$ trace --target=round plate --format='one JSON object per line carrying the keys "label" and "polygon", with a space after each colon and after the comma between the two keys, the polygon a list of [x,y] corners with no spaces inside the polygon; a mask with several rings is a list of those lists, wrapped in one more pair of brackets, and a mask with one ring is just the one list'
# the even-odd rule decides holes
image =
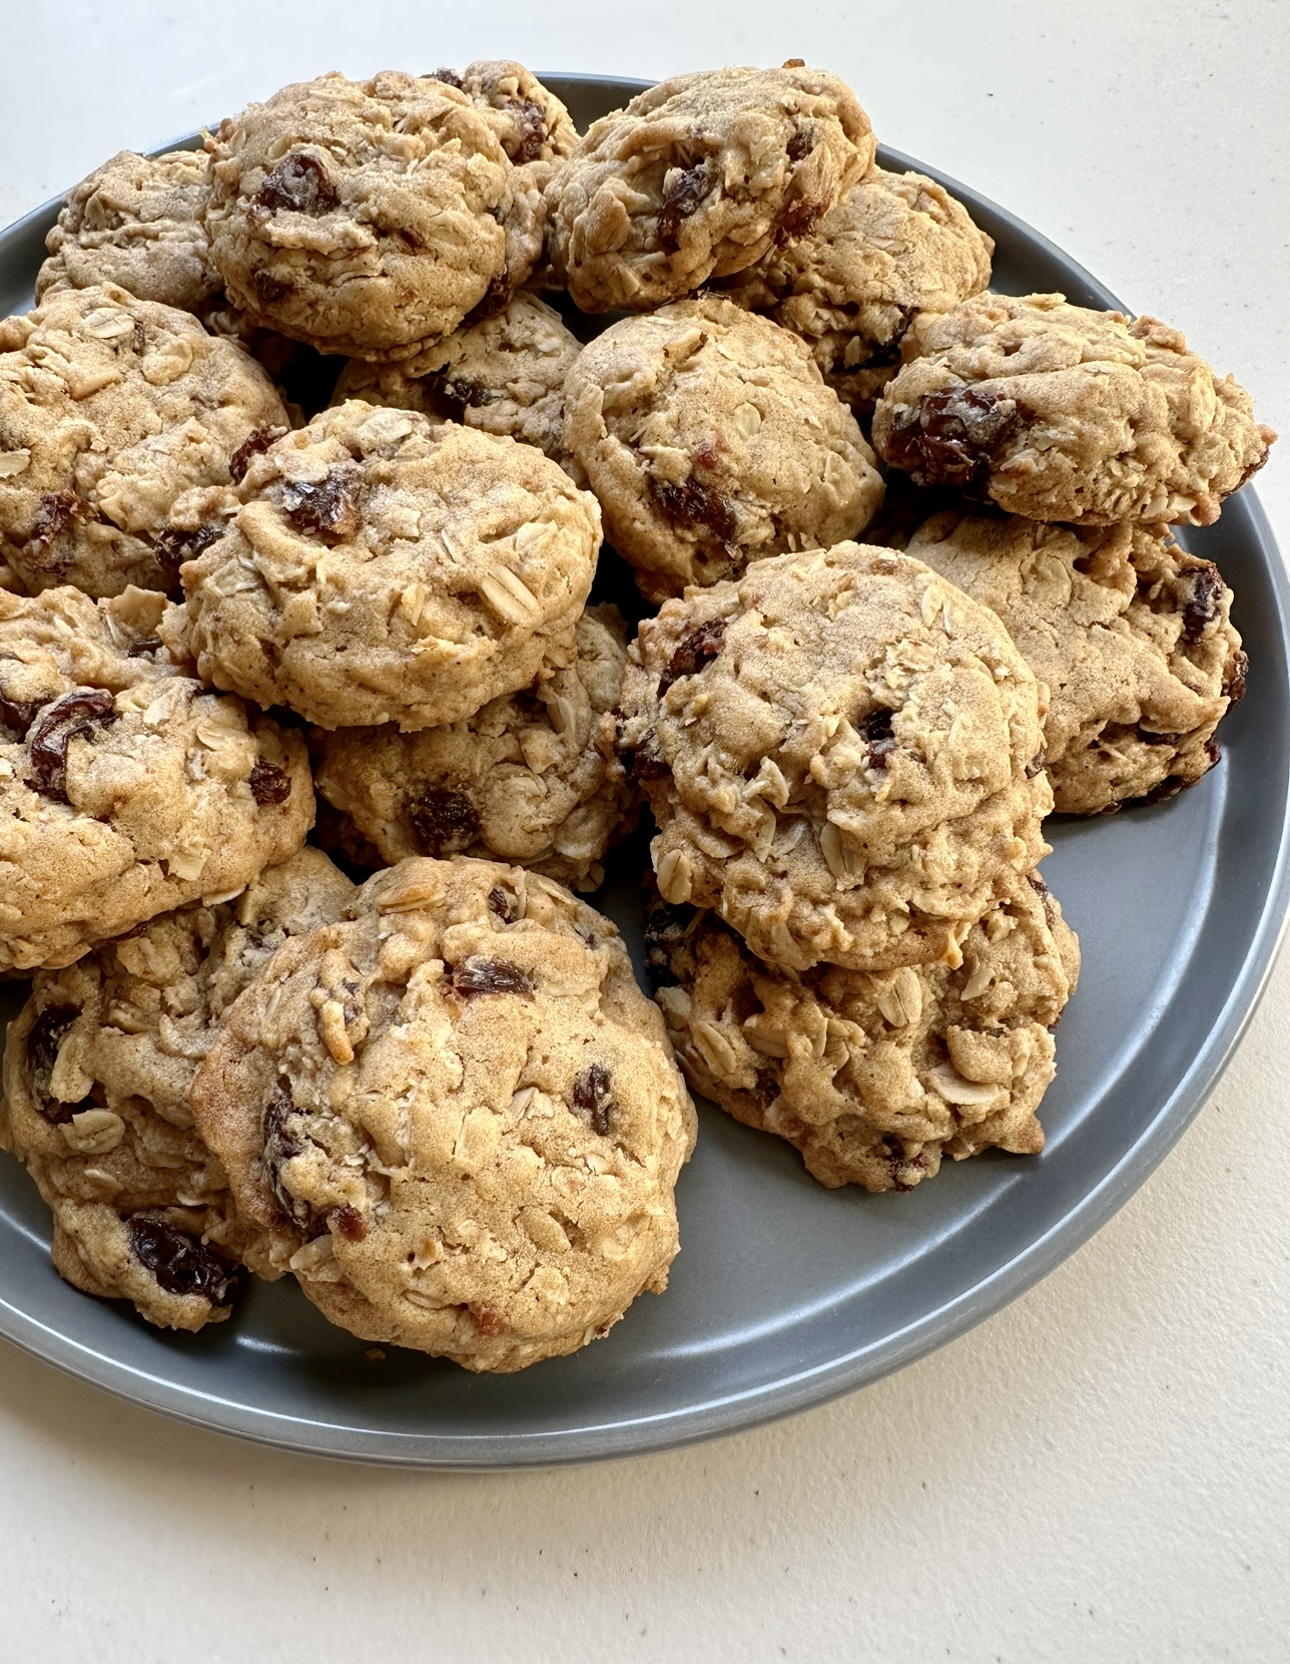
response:
{"label": "round plate", "polygon": [[[1048,1147],[1038,1159],[989,1154],[955,1165],[907,1195],[822,1190],[790,1147],[702,1106],[700,1144],[677,1189],[683,1247],[664,1298],[642,1297],[608,1338],[579,1354],[505,1377],[473,1376],[450,1364],[395,1350],[371,1361],[362,1343],[326,1324],[289,1281],[256,1287],[230,1320],[190,1337],[151,1329],[124,1304],[91,1300],[60,1281],[48,1261],[49,1216],[17,1162],[0,1160],[0,1331],[37,1356],[125,1397],[205,1426],[300,1450],[396,1464],[462,1468],[545,1464],[657,1450],[785,1415],[859,1387],[949,1341],[1037,1281],[1090,1235],[1144,1181],[1206,1098],[1248,1019],[1271,965],[1288,899],[1284,849],[1290,752],[1286,576],[1261,510],[1248,489],[1229,501],[1218,526],[1185,534],[1186,546],[1218,561],[1239,597],[1235,615],[1252,659],[1247,699],[1223,727],[1225,760],[1197,786],[1168,804],[1049,824],[1054,850],[1043,871],[1083,943],[1084,980],[1058,1031],[1058,1076],[1042,1107]],[[942,179],[996,242],[995,287],[1014,293],[1055,290],[1088,307],[1116,306],[1113,295],[1045,239],[966,187]],[[0,311],[24,309],[56,204],[0,234]],[[580,127],[623,102],[646,83],[548,75]],[[638,944],[640,839],[618,860],[599,902]],[[0,1017],[16,1012],[26,985],[0,988]],[[884,166],[937,171],[883,149]]]}

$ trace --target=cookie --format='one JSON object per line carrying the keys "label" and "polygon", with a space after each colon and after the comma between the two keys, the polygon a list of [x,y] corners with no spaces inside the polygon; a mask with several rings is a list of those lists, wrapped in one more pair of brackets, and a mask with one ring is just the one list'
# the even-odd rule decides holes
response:
{"label": "cookie", "polygon": [[1212,738],[1219,720],[1244,691],[1247,663],[1239,635],[1230,622],[1231,594],[1214,563],[1189,555],[1158,529],[1129,522],[1106,528],[1073,528],[993,514],[945,510],[926,521],[912,536],[908,551],[995,612],[1051,698],[1044,724],[1044,754],[1058,812],[1101,813],[1133,798],[1165,798],[1202,777],[1220,756]]}
{"label": "cookie", "polygon": [[149,1322],[191,1330],[229,1315],[240,1260],[273,1271],[257,1249],[256,1232],[238,1219],[222,1167],[194,1131],[189,1099],[193,1077],[215,1038],[223,1013],[284,940],[340,916],[355,889],[318,850],[304,849],[281,866],[270,869],[231,902],[186,907],[96,950],[64,970],[36,973],[30,999],[7,1033],[0,1143],[24,1161],[54,1215],[54,1261],[63,1276],[89,1293],[132,1300]]}
{"label": "cookie", "polygon": [[857,1184],[870,1191],[907,1191],[936,1174],[945,1155],[959,1161],[989,1148],[1035,1155],[1045,1140],[1035,1112],[1054,1074],[1053,1028],[1076,984],[1079,944],[1040,880],[1013,873],[963,942],[961,963],[910,966],[869,974],[824,964],[802,974],[764,964],[713,914],[663,906],[647,921],[647,950],[668,1032],[691,1085],[740,1121],[783,1138],[801,1150],[808,1171],[826,1187]]}
{"label": "cookie", "polygon": [[131,585],[164,590],[174,586],[176,538],[237,477],[247,448],[260,434],[286,431],[288,416],[265,371],[229,342],[211,338],[194,317],[169,306],[137,299],[114,284],[55,291],[32,313],[0,321],[0,552],[31,591],[70,583],[92,596],[115,596]]}
{"label": "cookie", "polygon": [[577,626],[577,657],[569,667],[555,670],[522,693],[496,699],[470,718],[405,736],[392,727],[318,732],[315,738],[315,785],[323,797],[352,820],[359,833],[388,864],[416,854],[437,857],[465,854],[525,865],[576,888],[596,888],[603,879],[602,859],[610,845],[634,827],[637,796],[614,752],[615,718],[626,659],[623,622],[614,608],[596,607],[584,614]]}
{"label": "cookie", "polygon": [[1205,525],[1217,519],[1223,498],[1243,485],[1263,463],[1276,434],[1254,421],[1249,395],[1229,376],[1219,380],[1206,362],[1188,350],[1182,334],[1157,320],[1071,306],[1058,293],[1013,297],[987,293],[966,301],[947,314],[917,317],[903,343],[907,361],[874,408],[873,443],[885,462],[912,473],[916,486],[949,485],[1027,518],[1104,526],[1124,520]]}
{"label": "cookie", "polygon": [[1045,695],[995,616],[917,561],[888,550],[845,543],[833,549],[757,561],[739,580],[689,592],[641,624],[624,679],[620,742],[629,771],[641,782],[660,828],[650,853],[666,901],[717,908],[756,953],[774,964],[800,970],[822,961],[866,971],[930,962],[959,963],[964,935],[994,902],[1000,880],[1031,870],[1046,851],[1039,828],[1052,800],[1040,756]]}
{"label": "cookie", "polygon": [[678,594],[687,583],[709,584],[738,575],[750,560],[791,550],[832,545],[863,530],[882,498],[883,486],[855,419],[824,382],[805,345],[790,332],[717,296],[673,303],[648,316],[623,319],[582,349],[566,380],[564,444],[585,473],[603,508],[607,539],[637,570],[639,586],[652,601]]}
{"label": "cookie", "polygon": [[122,150],[85,179],[70,194],[46,240],[48,255],[37,276],[35,290],[38,304],[51,290],[113,283],[138,298],[195,313],[222,289],[221,279],[210,258],[204,215],[208,189],[208,159],[204,153],[178,150],[154,157]]}
{"label": "cookie", "polygon": [[572,472],[574,468],[563,445],[565,379],[582,348],[556,312],[535,296],[521,292],[504,310],[481,322],[466,326],[395,365],[380,365],[353,358],[346,366],[335,389],[335,403],[356,397],[376,405],[416,410],[434,420],[454,420],[476,429],[534,445]]}
{"label": "cookie", "polygon": [[586,312],[651,309],[754,264],[771,246],[809,233],[874,160],[875,144],[867,117],[849,88],[835,76],[793,62],[778,69],[731,68],[672,77],[633,98],[624,108],[596,121],[547,185],[548,245],[552,265],[578,306]]}
{"label": "cookie", "polygon": [[596,502],[535,448],[408,412],[349,400],[250,458],[240,490],[241,505],[228,529],[182,568],[191,644],[203,678],[264,705],[287,705],[321,728],[395,723],[404,731],[454,722],[499,696],[530,685],[545,664],[572,661],[575,628],[592,581],[601,537]]}
{"label": "cookie", "polygon": [[231,895],[300,849],[313,818],[313,793],[303,739],[235,698],[214,693],[177,667],[157,638],[165,598],[138,589],[99,603],[65,587],[29,599],[0,593],[0,973],[67,966],[95,945],[193,900]]}
{"label": "cookie", "polygon": [[197,1127],[222,1159],[243,1214],[271,1234],[275,1261],[288,1264],[324,1315],[362,1337],[447,1356],[470,1369],[508,1371],[572,1351],[606,1332],[641,1291],[662,1289],[678,1244],[673,1186],[694,1139],[694,1114],[656,1010],[638,989],[615,926],[537,874],[487,862],[411,860],[364,884],[347,921],[286,943],[234,1007],[193,1088]]}
{"label": "cookie", "polygon": [[527,278],[542,249],[543,212],[537,184],[513,168],[488,122],[462,91],[434,79],[388,71],[358,83],[334,73],[285,88],[224,122],[208,143],[213,159],[207,221],[212,257],[233,302],[266,326],[328,352],[382,359],[411,356],[420,343],[452,332],[480,302],[503,300]]}
{"label": "cookie", "polygon": [[917,312],[945,312],[989,285],[993,240],[974,225],[966,209],[938,183],[916,172],[892,173],[876,165],[825,214],[812,233],[771,248],[757,263],[726,282],[722,289],[736,302],[767,314],[806,340],[826,381],[861,415],[869,415],[875,399],[900,366],[900,341]]}

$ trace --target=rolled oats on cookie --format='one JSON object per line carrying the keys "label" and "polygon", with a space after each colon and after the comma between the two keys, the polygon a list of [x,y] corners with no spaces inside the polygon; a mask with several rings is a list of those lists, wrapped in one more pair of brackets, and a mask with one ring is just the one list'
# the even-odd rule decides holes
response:
{"label": "rolled oats on cookie", "polygon": [[636,568],[638,585],[652,601],[676,594],[687,584],[709,584],[738,575],[749,561],[795,549],[827,546],[860,533],[882,500],[883,484],[854,417],[823,380],[805,345],[790,332],[717,296],[676,302],[648,316],[624,318],[582,349],[566,379],[564,445],[585,474],[603,509],[607,539]]}
{"label": "rolled oats on cookie", "polygon": [[189,1097],[194,1075],[214,1041],[224,1012],[283,941],[340,916],[355,888],[318,850],[304,849],[284,864],[267,870],[232,901],[187,906],[96,950],[64,970],[37,972],[28,1004],[9,1027],[5,1048],[0,1144],[23,1160],[54,1215],[54,1264],[75,1286],[99,1296],[130,1299],[148,1320],[163,1327],[194,1329],[229,1316],[238,1280],[238,1261],[275,1275],[253,1229],[238,1217],[222,1167],[194,1131]]}
{"label": "rolled oats on cookie", "polygon": [[491,699],[530,685],[545,665],[572,662],[576,625],[592,582],[600,541],[598,505],[536,448],[409,412],[353,400],[328,410],[250,459],[240,488],[241,504],[226,530],[181,569],[192,649],[203,677],[265,706],[284,704],[324,729],[394,723],[407,732],[471,716]]}
{"label": "rolled oats on cookie", "polygon": [[945,510],[929,518],[911,537],[907,550],[995,612],[1034,673],[1049,688],[1050,704],[1044,723],[1044,752],[1057,812],[1102,813],[1134,798],[1167,798],[1202,777],[1219,758],[1214,732],[1225,712],[1243,695],[1247,666],[1239,635],[1230,621],[1231,593],[1214,564],[1186,553],[1162,530],[1135,523],[1083,528],[1041,523],[992,513]]}
{"label": "rolled oats on cookie", "polygon": [[796,65],[775,69],[728,68],[673,77],[636,96],[624,108],[596,121],[547,185],[550,257],[557,276],[583,311],[647,310],[751,265],[774,244],[807,234],[871,164],[876,148],[868,119],[851,90],[836,75]]}
{"label": "rolled oats on cookie", "polygon": [[334,73],[289,86],[223,122],[208,143],[212,158],[208,227],[212,256],[233,302],[265,325],[326,351],[380,359],[410,356],[421,343],[452,332],[480,303],[502,304],[530,273],[542,250],[543,210],[538,184],[508,160],[490,123],[465,93],[436,79],[387,71],[360,83]]}
{"label": "rolled oats on cookie", "polygon": [[960,959],[963,939],[1012,874],[1029,872],[1047,850],[1039,826],[1053,799],[1043,771],[1041,719],[1047,698],[995,616],[919,562],[878,547],[844,545],[754,562],[739,580],[690,591],[641,624],[624,679],[620,747],[660,826],[650,854],[664,900],[717,909],[757,955],[784,968],[804,969],[823,961],[862,971]]}
{"label": "rolled oats on cookie", "polygon": [[501,311],[425,347],[413,357],[388,365],[353,359],[345,366],[335,390],[334,403],[357,397],[377,405],[416,410],[433,420],[455,420],[467,426],[536,446],[584,483],[563,445],[565,381],[582,347],[553,309],[531,294],[520,293]]}
{"label": "rolled oats on cookie", "polygon": [[878,400],[873,421],[873,444],[886,463],[910,472],[918,486],[949,485],[1031,519],[1103,526],[1126,520],[1207,525],[1217,520],[1223,498],[1243,485],[1264,463],[1276,434],[1254,421],[1250,397],[1230,376],[1220,379],[1206,362],[1188,349],[1181,333],[1155,319],[1072,307],[1058,293],[1015,297],[986,293],[966,301],[948,313],[917,318],[904,340],[906,363]]}
{"label": "rolled oats on cookie", "polygon": [[288,416],[267,374],[229,341],[213,339],[193,316],[110,285],[51,291],[40,308],[0,322],[0,552],[30,591],[71,584],[96,597],[118,595],[130,585],[166,590],[175,586],[175,549],[193,523],[226,499],[248,445],[286,430]]}
{"label": "rolled oats on cookie", "polygon": [[73,189],[45,241],[48,255],[37,276],[35,290],[38,304],[51,290],[113,283],[141,300],[158,302],[195,313],[222,289],[222,279],[211,261],[204,217],[208,188],[208,159],[203,152],[177,150],[153,157],[122,150]]}
{"label": "rolled oats on cookie", "polygon": [[174,661],[160,643],[164,597],[137,589],[97,603],[69,587],[25,599],[0,592],[0,973],[67,966],[95,946],[191,900],[230,895],[299,850],[312,821],[314,801],[304,740],[236,698],[211,692]]}
{"label": "rolled oats on cookie", "polygon": [[640,1292],[662,1290],[678,1244],[673,1185],[694,1143],[695,1117],[655,1007],[640,993],[616,927],[549,881],[522,869],[462,859],[405,861],[365,883],[344,921],[286,943],[234,1007],[193,1088],[196,1125],[223,1162],[242,1213],[268,1233],[275,1264],[289,1267],[323,1315],[365,1339],[417,1348],[477,1370],[510,1371],[574,1350],[606,1333]]}
{"label": "rolled oats on cookie", "polygon": [[866,973],[826,964],[798,973],[760,961],[716,915],[661,904],[646,919],[647,956],[657,983],[656,998],[690,1085],[742,1122],[786,1139],[800,1150],[810,1173],[828,1188],[854,1183],[870,1191],[907,1191],[938,1172],[943,1156],[960,1160],[990,1148],[1035,1155],[1045,1140],[1035,1112],[1055,1072],[1052,1029],[1075,986],[1080,961],[1077,940],[1039,878],[1010,872],[984,916],[966,933],[959,964],[923,964]]}
{"label": "rolled oats on cookie", "polygon": [[875,165],[823,217],[811,233],[771,248],[758,262],[722,285],[722,291],[740,304],[765,313],[806,340],[826,381],[860,414],[869,414],[878,395],[900,367],[900,341],[917,313],[942,313],[989,285],[993,240],[974,225],[966,209],[936,181],[914,172],[894,173]]}
{"label": "rolled oats on cookie", "polygon": [[526,866],[579,889],[594,889],[603,880],[605,851],[635,826],[638,796],[615,753],[615,716],[626,662],[625,627],[615,608],[593,606],[577,622],[577,658],[568,666],[544,675],[528,690],[493,700],[471,717],[413,734],[400,734],[394,727],[349,729],[314,734],[315,784],[321,795],[352,821],[360,836],[390,865],[408,856],[474,855]]}
{"label": "rolled oats on cookie", "polygon": [[490,124],[509,160],[518,167],[528,168],[540,187],[546,183],[556,163],[576,148],[578,133],[564,104],[524,66],[512,60],[475,60],[459,75],[448,69],[435,70],[434,78],[461,89]]}

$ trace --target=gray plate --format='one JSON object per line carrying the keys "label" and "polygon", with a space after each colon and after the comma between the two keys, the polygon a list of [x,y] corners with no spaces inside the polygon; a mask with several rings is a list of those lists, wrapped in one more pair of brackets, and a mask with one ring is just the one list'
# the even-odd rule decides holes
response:
{"label": "gray plate", "polygon": [[[300,1450],[396,1464],[459,1468],[545,1464],[657,1450],[783,1416],[859,1387],[949,1341],[1037,1281],[1092,1234],[1161,1160],[1208,1094],[1241,1033],[1267,976],[1288,900],[1283,848],[1290,753],[1286,576],[1262,512],[1248,489],[1228,503],[1219,526],[1186,536],[1188,547],[1218,560],[1238,595],[1236,617],[1252,658],[1248,698],[1224,727],[1225,762],[1174,802],[1093,820],[1050,823],[1055,850],[1044,871],[1083,943],[1085,979],[1059,1030],[1059,1075],[1043,1106],[1049,1146],[1037,1160],[984,1155],[903,1196],[824,1191],[807,1176],[794,1150],[704,1107],[699,1147],[678,1188],[683,1247],[664,1298],[643,1297],[609,1337],[581,1354],[507,1377],[483,1378],[407,1352],[368,1362],[362,1344],[326,1324],[290,1283],[258,1286],[230,1321],[195,1336],[168,1336],[138,1321],[125,1306],[90,1300],[59,1281],[48,1261],[49,1218],[18,1164],[0,1160],[0,1330],[30,1352],[123,1396],[205,1426]],[[1082,305],[1114,306],[1114,296],[1050,243],[969,189],[944,180],[997,242],[996,286],[1011,293],[1060,289]],[[54,204],[0,235],[0,313],[25,308]],[[643,83],[551,76],[580,126],[630,97]],[[637,938],[639,845],[619,862],[600,903]],[[0,988],[0,1017],[12,1016],[25,989]],[[936,171],[891,151],[879,152],[885,166]]]}

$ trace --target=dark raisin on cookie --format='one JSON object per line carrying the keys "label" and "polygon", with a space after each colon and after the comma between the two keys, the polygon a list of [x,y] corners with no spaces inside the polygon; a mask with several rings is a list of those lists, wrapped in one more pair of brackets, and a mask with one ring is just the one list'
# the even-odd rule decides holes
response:
{"label": "dark raisin on cookie", "polygon": [[1045,751],[1042,749],[1026,764],[1024,772],[1027,779],[1034,779],[1043,771],[1046,765]]}
{"label": "dark raisin on cookie", "polygon": [[343,541],[353,536],[358,530],[360,519],[352,483],[341,469],[333,468],[322,480],[315,482],[287,482],[282,489],[283,510],[288,523],[298,532],[315,534],[328,543]]}
{"label": "dark raisin on cookie", "polygon": [[916,487],[947,485],[966,491],[980,488],[1024,415],[1016,400],[959,386],[927,394],[913,406],[897,413],[881,450],[886,461],[910,473]]}
{"label": "dark raisin on cookie", "polygon": [[308,151],[293,151],[281,158],[267,175],[260,189],[252,199],[252,206],[269,212],[292,211],[316,217],[332,211],[339,205],[339,195],[324,163]]}
{"label": "dark raisin on cookie", "polygon": [[211,524],[203,524],[191,530],[170,529],[159,535],[154,546],[158,564],[168,580],[170,594],[179,593],[179,569],[187,561],[195,559],[222,535],[223,527]]}
{"label": "dark raisin on cookie", "polygon": [[647,971],[655,988],[674,983],[677,978],[674,960],[683,949],[697,914],[695,908],[686,904],[669,904],[660,899],[647,909],[644,928],[644,946]]}
{"label": "dark raisin on cookie", "polygon": [[665,192],[663,202],[657,214],[657,238],[660,246],[667,251],[675,251],[679,246],[680,229],[683,221],[693,215],[716,183],[716,169],[712,159],[704,156],[695,164],[681,169]]}
{"label": "dark raisin on cookie", "polygon": [[512,99],[507,102],[516,125],[518,136],[509,153],[509,158],[513,164],[521,165],[539,159],[548,137],[545,115],[540,106],[530,99]]}
{"label": "dark raisin on cookie", "polygon": [[505,923],[513,923],[512,898],[508,892],[500,885],[494,885],[490,891],[487,899],[489,910]]}
{"label": "dark raisin on cookie", "polygon": [[37,700],[30,701],[12,700],[0,693],[0,725],[9,731],[20,741],[25,738],[44,702]]}
{"label": "dark raisin on cookie", "polygon": [[314,1225],[312,1209],[293,1195],[286,1187],[282,1170],[287,1162],[303,1153],[304,1146],[287,1122],[296,1114],[294,1103],[286,1089],[278,1088],[265,1108],[262,1125],[262,1140],[264,1167],[268,1184],[274,1198],[286,1219],[307,1231]]}
{"label": "dark raisin on cookie", "polygon": [[1227,670],[1222,687],[1222,693],[1229,701],[1229,706],[1235,706],[1242,700],[1246,692],[1249,660],[1247,654],[1242,650],[1238,650],[1234,655]]}
{"label": "dark raisin on cookie", "polygon": [[329,1210],[326,1216],[328,1228],[351,1242],[363,1241],[367,1233],[367,1224],[361,1213],[351,1206],[343,1205]]}
{"label": "dark raisin on cookie", "polygon": [[114,696],[105,690],[78,689],[59,700],[45,711],[28,735],[33,776],[29,782],[35,791],[54,800],[66,802],[66,767],[68,746],[73,738],[91,736],[95,730],[116,721]]}
{"label": "dark raisin on cookie", "polygon": [[572,1101],[574,1109],[586,1118],[595,1132],[603,1136],[609,1133],[614,1105],[611,1089],[612,1079],[610,1070],[600,1063],[593,1063],[576,1076],[572,1090]]}
{"label": "dark raisin on cookie", "polygon": [[447,68],[439,68],[429,74],[426,78],[435,80],[459,90],[463,90],[463,80],[457,72]]}
{"label": "dark raisin on cookie", "polygon": [[1187,574],[1188,598],[1183,608],[1182,642],[1192,646],[1199,641],[1206,628],[1220,616],[1226,586],[1216,566],[1207,562]]}
{"label": "dark raisin on cookie", "polygon": [[283,769],[259,758],[253,766],[249,779],[250,789],[255,803],[261,807],[285,803],[291,795],[292,785],[290,775]]}
{"label": "dark raisin on cookie", "polygon": [[44,1119],[55,1125],[69,1123],[79,1106],[54,1099],[50,1090],[50,1081],[63,1042],[80,1013],[76,1007],[50,1006],[37,1016],[27,1036],[26,1051],[31,1088],[36,1108]]}
{"label": "dark raisin on cookie", "polygon": [[152,1214],[140,1213],[129,1216],[126,1222],[131,1253],[148,1271],[163,1291],[176,1296],[199,1296],[218,1308],[231,1304],[240,1279],[240,1268],[217,1247],[196,1235]]}
{"label": "dark raisin on cookie", "polygon": [[474,804],[467,794],[459,790],[443,787],[427,787],[407,804],[406,812],[419,848],[424,855],[439,858],[465,851],[477,837],[480,827],[480,817]]}
{"label": "dark raisin on cookie", "polygon": [[288,431],[284,426],[273,424],[264,424],[252,430],[230,459],[229,470],[231,480],[236,484],[242,481],[252,459],[285,435]]}
{"label": "dark raisin on cookie", "polygon": [[727,625],[726,620],[718,618],[709,621],[684,638],[675,650],[658,684],[658,697],[662,698],[677,680],[697,674],[721,652]]}
{"label": "dark raisin on cookie", "polygon": [[448,978],[451,989],[458,995],[465,998],[494,994],[514,994],[528,996],[533,993],[533,985],[527,973],[519,966],[510,961],[489,959],[481,955],[471,955],[459,964],[448,967]]}
{"label": "dark raisin on cookie", "polygon": [[737,527],[737,520],[732,506],[724,494],[691,475],[681,484],[653,477],[648,479],[648,489],[661,512],[672,525],[682,530],[706,529],[718,543],[727,546],[733,540]]}
{"label": "dark raisin on cookie", "polygon": [[292,291],[290,282],[277,278],[263,268],[258,268],[253,272],[251,281],[260,302],[265,305],[271,305],[282,299]]}
{"label": "dark raisin on cookie", "polygon": [[868,746],[868,767],[885,770],[890,756],[897,746],[893,728],[893,712],[886,708],[877,708],[863,719],[859,726],[859,734]]}
{"label": "dark raisin on cookie", "polygon": [[30,559],[40,560],[63,531],[74,522],[87,518],[90,512],[89,505],[70,489],[42,495],[33,523],[31,535],[25,549]]}

